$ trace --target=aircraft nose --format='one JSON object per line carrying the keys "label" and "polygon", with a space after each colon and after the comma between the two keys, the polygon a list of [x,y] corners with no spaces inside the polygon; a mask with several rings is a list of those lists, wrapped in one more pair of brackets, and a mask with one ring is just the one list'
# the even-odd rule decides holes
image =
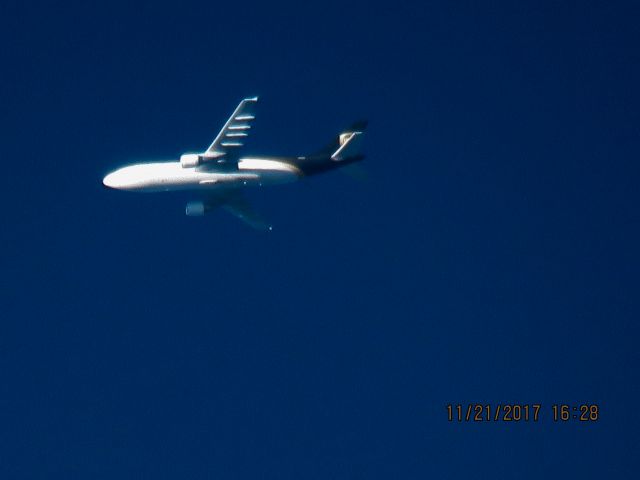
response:
{"label": "aircraft nose", "polygon": [[105,187],[117,189],[119,185],[119,184],[116,177],[116,172],[114,172],[107,175],[103,178],[103,184]]}

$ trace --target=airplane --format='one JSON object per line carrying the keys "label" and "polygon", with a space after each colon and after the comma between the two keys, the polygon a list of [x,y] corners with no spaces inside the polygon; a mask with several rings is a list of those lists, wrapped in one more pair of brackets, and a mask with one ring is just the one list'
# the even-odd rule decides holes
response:
{"label": "airplane", "polygon": [[250,226],[259,229],[273,229],[250,206],[243,194],[244,187],[289,183],[308,176],[330,171],[361,161],[364,157],[360,149],[367,121],[358,121],[343,131],[323,149],[306,156],[288,157],[242,156],[241,152],[255,119],[256,96],[242,100],[208,148],[203,153],[184,153],[178,161],[143,163],[126,166],[106,175],[103,180],[104,186],[113,189],[143,192],[160,192],[186,190],[197,191],[201,199],[187,202],[185,212],[187,216],[202,216],[219,207],[234,215]]}

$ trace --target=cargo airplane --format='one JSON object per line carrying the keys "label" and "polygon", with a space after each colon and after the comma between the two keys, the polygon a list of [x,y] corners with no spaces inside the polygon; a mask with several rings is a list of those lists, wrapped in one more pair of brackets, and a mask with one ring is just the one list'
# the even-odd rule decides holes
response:
{"label": "cargo airplane", "polygon": [[366,122],[360,120],[341,133],[326,147],[310,155],[293,157],[255,156],[241,156],[241,151],[253,125],[258,97],[244,98],[239,104],[209,147],[203,153],[184,153],[178,161],[143,163],[126,166],[106,175],[103,180],[104,186],[120,190],[144,192],[160,192],[184,190],[197,191],[200,199],[188,202],[186,206],[186,216],[202,216],[219,206],[255,228],[271,229],[270,225],[252,210],[242,193],[245,187],[286,183],[353,164],[363,159],[360,149]]}

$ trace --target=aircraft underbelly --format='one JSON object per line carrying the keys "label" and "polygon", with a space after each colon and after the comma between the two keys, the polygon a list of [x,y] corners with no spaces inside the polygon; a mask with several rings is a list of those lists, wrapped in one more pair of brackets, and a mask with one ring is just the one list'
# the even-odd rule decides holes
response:
{"label": "aircraft underbelly", "polygon": [[253,183],[257,183],[263,185],[270,185],[288,183],[292,182],[298,179],[298,175],[290,171],[266,170],[261,171],[254,171],[257,175],[257,179]]}
{"label": "aircraft underbelly", "polygon": [[261,185],[268,184],[276,184],[289,183],[295,181],[301,176],[301,172],[294,166],[276,159],[264,158],[260,158],[244,157],[238,164],[239,171],[255,174],[258,178],[257,183]]}
{"label": "aircraft underbelly", "polygon": [[288,183],[297,180],[298,176],[292,172],[260,170],[262,171],[244,171],[236,173],[212,174],[205,174],[194,172],[193,174],[176,177],[156,178],[144,185],[139,189],[150,192],[192,190],[204,190],[252,186],[270,185]]}

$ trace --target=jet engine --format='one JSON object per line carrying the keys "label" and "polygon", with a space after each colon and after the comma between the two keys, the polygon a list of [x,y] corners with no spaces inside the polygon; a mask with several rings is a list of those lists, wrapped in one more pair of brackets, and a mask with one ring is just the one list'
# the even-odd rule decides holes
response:
{"label": "jet engine", "polygon": [[201,216],[205,215],[206,211],[204,202],[200,201],[192,201],[187,203],[185,212],[187,216]]}
{"label": "jet engine", "polygon": [[201,162],[201,156],[197,154],[183,154],[180,158],[180,162],[182,167],[185,168],[189,168],[198,166]]}

